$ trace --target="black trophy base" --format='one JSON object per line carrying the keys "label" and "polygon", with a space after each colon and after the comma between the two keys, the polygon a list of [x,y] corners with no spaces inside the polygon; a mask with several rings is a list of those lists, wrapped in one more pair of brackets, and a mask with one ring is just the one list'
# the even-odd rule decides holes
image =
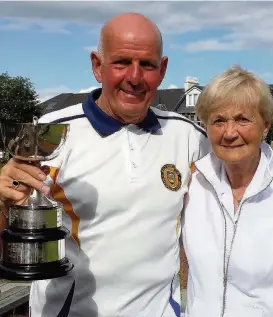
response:
{"label": "black trophy base", "polygon": [[15,281],[33,281],[38,280],[51,279],[68,275],[69,272],[73,269],[73,265],[67,258],[63,258],[62,260],[51,262],[35,265],[31,265],[13,264],[4,262],[0,262],[0,278],[3,279]]}

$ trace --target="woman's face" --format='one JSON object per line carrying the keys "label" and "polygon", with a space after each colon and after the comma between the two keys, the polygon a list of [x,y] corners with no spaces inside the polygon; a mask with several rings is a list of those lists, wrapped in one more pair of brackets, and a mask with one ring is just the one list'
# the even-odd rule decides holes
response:
{"label": "woman's face", "polygon": [[266,122],[265,123],[257,109],[245,106],[232,106],[231,104],[227,104],[212,112],[209,117],[206,128],[208,137],[211,143],[213,151],[218,158],[224,161],[228,164],[236,164],[241,163],[259,156],[260,150],[260,145],[264,135],[266,134],[270,126],[270,122]]}

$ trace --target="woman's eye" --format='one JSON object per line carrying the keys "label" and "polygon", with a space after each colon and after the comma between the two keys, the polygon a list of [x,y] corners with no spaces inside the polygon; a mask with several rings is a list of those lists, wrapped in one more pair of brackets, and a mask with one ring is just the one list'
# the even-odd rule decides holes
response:
{"label": "woman's eye", "polygon": [[237,120],[235,120],[241,123],[246,123],[250,121],[248,119],[244,117],[241,117]]}
{"label": "woman's eye", "polygon": [[219,124],[224,122],[224,120],[219,118],[215,120],[214,123],[215,124]]}

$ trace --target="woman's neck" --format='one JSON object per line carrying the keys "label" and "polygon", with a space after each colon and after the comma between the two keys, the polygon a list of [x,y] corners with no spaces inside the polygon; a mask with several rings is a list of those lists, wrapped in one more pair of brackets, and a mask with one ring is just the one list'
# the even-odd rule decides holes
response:
{"label": "woman's neck", "polygon": [[259,156],[255,157],[252,158],[239,164],[225,164],[225,169],[232,189],[246,188],[248,186],[252,179],[259,164],[260,158],[260,153]]}
{"label": "woman's neck", "polygon": [[251,159],[246,162],[243,162],[239,164],[225,164],[225,170],[231,186],[233,197],[234,209],[234,213],[236,213],[238,209],[239,204],[243,197],[246,189],[253,177],[258,166],[260,158],[260,154],[259,156]]}

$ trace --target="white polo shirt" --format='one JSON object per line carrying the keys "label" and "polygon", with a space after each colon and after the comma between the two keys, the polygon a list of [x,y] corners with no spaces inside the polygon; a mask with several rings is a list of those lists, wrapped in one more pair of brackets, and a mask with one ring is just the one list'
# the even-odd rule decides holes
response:
{"label": "white polo shirt", "polygon": [[64,224],[72,233],[66,242],[66,254],[75,266],[72,272],[68,276],[50,280],[37,281],[32,284],[30,298],[31,317],[160,317],[180,317],[180,293],[178,273],[180,265],[179,256],[180,216],[190,174],[190,164],[207,152],[207,142],[203,130],[179,115],[154,109],[149,110],[143,122],[138,125],[124,125],[105,114],[95,103],[101,92],[100,88],[92,92],[86,102],[51,113],[42,118],[40,122],[65,122],[70,124],[69,137],[61,155],[50,163],[53,196],[64,204]]}

